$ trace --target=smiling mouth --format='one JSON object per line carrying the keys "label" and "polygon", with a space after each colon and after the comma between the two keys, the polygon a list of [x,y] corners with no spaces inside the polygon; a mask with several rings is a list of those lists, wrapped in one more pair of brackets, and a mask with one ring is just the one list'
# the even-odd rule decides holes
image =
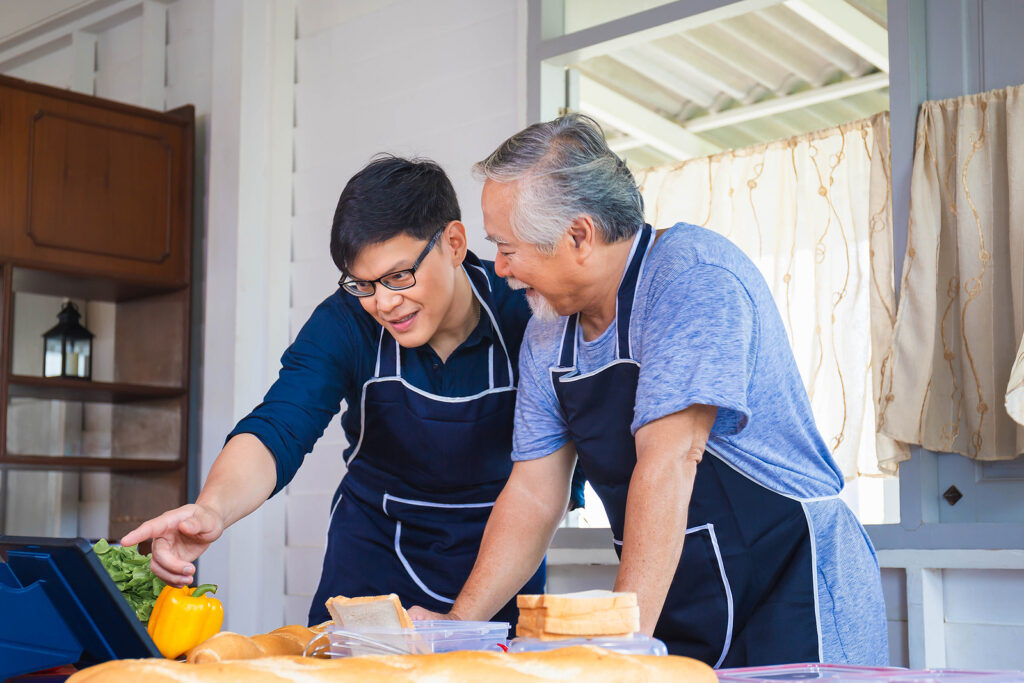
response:
{"label": "smiling mouth", "polygon": [[413,312],[401,318],[390,320],[384,320],[387,324],[401,331],[409,325],[418,312]]}

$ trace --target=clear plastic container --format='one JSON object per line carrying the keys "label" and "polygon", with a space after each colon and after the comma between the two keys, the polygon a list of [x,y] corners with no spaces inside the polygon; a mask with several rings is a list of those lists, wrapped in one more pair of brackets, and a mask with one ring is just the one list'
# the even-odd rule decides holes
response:
{"label": "clear plastic container", "polygon": [[509,645],[509,652],[531,652],[583,645],[588,645],[600,647],[624,654],[656,655],[660,656],[667,655],[667,649],[663,641],[641,634],[633,634],[629,636],[576,638],[555,640],[544,640],[522,637],[513,639]]}
{"label": "clear plastic container", "polygon": [[415,621],[413,629],[383,628],[366,628],[347,630],[332,625],[326,629],[332,657],[342,657],[375,654],[425,654],[465,650],[484,650],[501,651],[505,650],[510,625],[506,622],[481,622],[442,620],[429,621]]}
{"label": "clear plastic container", "polygon": [[894,680],[889,676],[908,673],[906,669],[891,667],[874,667],[830,664],[809,663],[805,664],[792,664],[719,670],[717,674],[720,682],[726,681],[775,683],[779,681],[810,680],[828,680],[835,683]]}
{"label": "clear plastic container", "polygon": [[888,677],[884,681],[896,683],[944,683],[948,682],[963,683],[970,681],[980,681],[984,683],[1008,683],[1012,681],[1024,682],[1024,672],[1002,671],[978,671],[947,669],[936,669],[934,670],[919,670],[907,671]]}

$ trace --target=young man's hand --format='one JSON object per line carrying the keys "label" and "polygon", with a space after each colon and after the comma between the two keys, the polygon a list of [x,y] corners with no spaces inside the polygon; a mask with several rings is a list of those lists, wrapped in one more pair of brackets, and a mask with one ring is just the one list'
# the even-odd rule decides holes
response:
{"label": "young man's hand", "polygon": [[129,546],[153,538],[151,568],[154,574],[170,585],[181,586],[190,584],[194,578],[195,568],[193,561],[203,553],[211,543],[222,535],[224,527],[223,521],[217,514],[202,505],[190,504],[166,512],[155,518],[147,521],[121,539],[121,545]]}

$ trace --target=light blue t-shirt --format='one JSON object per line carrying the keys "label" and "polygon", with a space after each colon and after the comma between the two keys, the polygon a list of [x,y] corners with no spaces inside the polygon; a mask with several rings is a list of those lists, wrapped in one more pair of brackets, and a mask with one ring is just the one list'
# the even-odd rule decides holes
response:
{"label": "light blue t-shirt", "polygon": [[[843,478],[816,426],[810,404],[780,316],[765,280],[747,255],[721,235],[696,226],[679,224],[665,232],[651,249],[639,279],[630,325],[631,352],[640,367],[631,431],[697,403],[719,407],[707,448],[761,485],[804,504],[815,540],[822,654],[824,661],[875,665],[888,661],[886,626],[877,559],[864,531],[848,507],[835,497],[842,488]],[[565,319],[547,323],[534,318],[528,325],[520,357],[520,380],[516,409],[513,460],[528,460],[550,455],[571,438],[551,383],[550,368],[557,365]],[[598,369],[616,359],[615,323],[597,338],[584,343],[579,325],[576,367],[581,375]]]}

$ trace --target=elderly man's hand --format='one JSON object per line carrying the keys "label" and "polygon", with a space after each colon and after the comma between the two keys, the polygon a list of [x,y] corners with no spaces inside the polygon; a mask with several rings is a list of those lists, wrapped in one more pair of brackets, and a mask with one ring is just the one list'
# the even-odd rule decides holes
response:
{"label": "elderly man's hand", "polygon": [[461,620],[458,616],[452,613],[441,613],[433,612],[419,606],[413,606],[408,611],[410,618],[414,621],[437,620]]}

